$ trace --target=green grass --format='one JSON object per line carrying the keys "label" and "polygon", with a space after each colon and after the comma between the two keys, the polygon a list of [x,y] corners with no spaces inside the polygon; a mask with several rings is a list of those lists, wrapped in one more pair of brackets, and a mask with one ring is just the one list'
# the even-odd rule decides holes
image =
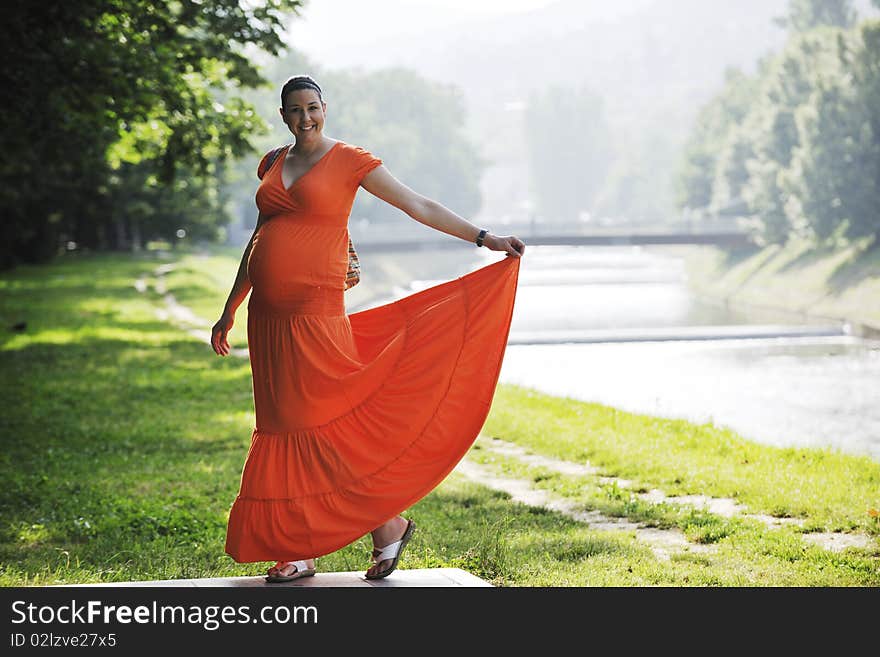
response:
{"label": "green grass", "polygon": [[778,448],[749,442],[727,428],[634,414],[596,404],[547,396],[527,389],[506,385],[500,387],[483,433],[513,441],[541,454],[576,462],[588,461],[601,469],[605,475],[640,481],[642,490],[657,486],[668,495],[695,494],[734,498],[754,512],[781,517],[805,518],[814,526],[830,531],[860,531],[880,533],[877,521],[867,512],[880,507],[880,464],[868,458],[841,454],[827,449]]}
{"label": "green grass", "polygon": [[[158,318],[163,303],[155,288],[154,270],[167,260],[148,253],[139,257],[77,256],[43,267],[21,267],[0,277],[2,400],[0,467],[5,490],[0,502],[0,586],[260,574],[268,564],[236,564],[223,551],[227,514],[237,489],[254,422],[249,365],[245,359],[216,357],[208,346]],[[668,494],[697,493],[734,497],[751,511],[803,518],[806,527],[771,529],[753,520],[719,517],[670,505],[650,505],[593,478],[566,476],[490,455],[482,438],[471,454],[474,461],[524,479],[581,507],[659,527],[678,527],[697,545],[711,545],[712,553],[692,551],[661,560],[630,532],[592,530],[562,514],[513,502],[507,495],[467,481],[455,472],[407,513],[420,525],[402,561],[402,568],[461,567],[500,586],[877,586],[880,582],[879,526],[868,510],[880,507],[880,463],[821,450],[778,449],[754,445],[733,433],[710,426],[656,419],[501,385],[484,431],[544,455],[596,465],[606,474],[634,480],[636,490],[658,487]],[[165,276],[169,291],[211,323],[226,297],[239,256],[227,252],[217,257],[175,254],[175,269]],[[834,553],[803,543],[800,531],[858,531],[874,535],[875,547]],[[369,565],[369,536],[319,560],[320,571],[363,570]],[[134,284],[141,276],[150,283],[145,293],[137,292]],[[22,332],[9,328],[20,320],[28,323]]]}

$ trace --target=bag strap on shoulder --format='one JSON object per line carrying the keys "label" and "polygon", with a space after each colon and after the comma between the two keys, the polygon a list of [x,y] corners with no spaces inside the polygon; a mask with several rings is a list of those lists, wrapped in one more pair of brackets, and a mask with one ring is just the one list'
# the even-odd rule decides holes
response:
{"label": "bag strap on shoulder", "polygon": [[270,151],[264,158],[265,165],[260,172],[259,178],[262,179],[272,166],[279,155],[283,150],[290,145],[285,144]]}

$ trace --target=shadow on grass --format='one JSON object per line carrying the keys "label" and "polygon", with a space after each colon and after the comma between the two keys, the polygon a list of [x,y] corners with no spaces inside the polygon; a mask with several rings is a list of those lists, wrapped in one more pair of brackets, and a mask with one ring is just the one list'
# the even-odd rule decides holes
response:
{"label": "shadow on grass", "polygon": [[722,261],[726,269],[734,268],[750,258],[762,249],[755,245],[746,245],[744,246],[725,248],[722,252]]}
{"label": "shadow on grass", "polygon": [[[121,542],[141,541],[143,529],[155,536],[172,535],[199,537],[202,513],[215,528],[234,498],[252,427],[250,373],[246,363],[217,358],[195,343],[175,340],[162,345],[140,346],[118,340],[90,340],[70,345],[36,344],[4,353],[2,390],[6,408],[0,445],[3,455],[0,468],[7,493],[0,501],[0,539],[4,544],[25,541],[32,530],[51,544],[117,533]],[[198,499],[201,509],[181,513],[188,499]]]}
{"label": "shadow on grass", "polygon": [[[876,238],[868,238],[856,243],[851,246],[852,254],[837,266],[829,279],[829,286],[832,291],[837,293],[870,275],[880,275],[880,241]],[[804,250],[796,257],[781,267],[780,272],[796,271],[805,267],[811,266],[822,260],[838,253],[842,247],[834,244],[821,244]]]}
{"label": "shadow on grass", "polygon": [[511,501],[509,495],[451,476],[437,489],[413,507],[410,513],[421,527],[413,553],[423,552],[420,558],[412,557],[414,567],[452,566],[462,568],[497,585],[515,585],[530,579],[527,573],[535,563],[550,561],[578,562],[599,554],[631,554],[632,548],[627,538],[603,538],[590,531],[582,524],[560,513]]}
{"label": "shadow on grass", "polygon": [[795,257],[778,268],[780,273],[791,272],[795,272],[806,267],[814,265],[819,261],[832,255],[840,249],[837,247],[823,244],[804,249]]}
{"label": "shadow on grass", "polygon": [[156,259],[103,256],[39,267],[22,267],[3,276],[0,312],[4,320],[27,321],[26,329],[2,335],[3,357],[0,367],[4,411],[0,439],[0,473],[7,493],[0,499],[0,556],[7,578],[26,581],[51,565],[77,569],[76,563],[95,565],[78,571],[77,581],[101,579],[118,554],[132,551],[141,554],[157,541],[185,544],[189,551],[222,538],[229,506],[235,496],[253,425],[250,371],[247,362],[218,358],[210,349],[157,320],[149,299],[134,289],[134,279],[153,270]]}
{"label": "shadow on grass", "polygon": [[836,294],[868,277],[880,277],[880,238],[874,238],[854,250],[851,256],[837,266],[828,281],[829,288]]}

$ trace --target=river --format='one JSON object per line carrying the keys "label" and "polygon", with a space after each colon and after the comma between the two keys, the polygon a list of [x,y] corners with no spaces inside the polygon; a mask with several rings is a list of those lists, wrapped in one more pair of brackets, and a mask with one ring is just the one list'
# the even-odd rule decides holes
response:
{"label": "river", "polygon": [[[695,298],[688,288],[683,261],[660,247],[530,247],[523,261],[510,339],[499,380],[574,399],[597,402],[634,412],[729,427],[748,439],[775,446],[824,447],[880,460],[880,343],[847,334],[845,325],[777,312],[733,310]],[[417,281],[410,290],[419,289],[437,281]],[[500,257],[497,253],[483,252],[487,262]]]}

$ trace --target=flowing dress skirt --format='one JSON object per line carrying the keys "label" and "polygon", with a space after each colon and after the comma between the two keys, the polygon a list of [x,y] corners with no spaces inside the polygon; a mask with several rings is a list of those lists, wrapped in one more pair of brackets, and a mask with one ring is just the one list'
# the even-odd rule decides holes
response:
{"label": "flowing dress skirt", "polygon": [[[322,556],[352,543],[426,496],[451,472],[475,441],[490,410],[509,333],[519,270],[519,258],[506,257],[469,273],[390,303],[346,315],[341,288],[290,285],[275,257],[269,273],[262,271],[256,245],[249,266],[254,287],[248,306],[248,343],[252,370],[256,420],[238,494],[230,511],[225,550],[237,562],[297,560]],[[284,263],[284,267],[303,267],[302,263]]]}

